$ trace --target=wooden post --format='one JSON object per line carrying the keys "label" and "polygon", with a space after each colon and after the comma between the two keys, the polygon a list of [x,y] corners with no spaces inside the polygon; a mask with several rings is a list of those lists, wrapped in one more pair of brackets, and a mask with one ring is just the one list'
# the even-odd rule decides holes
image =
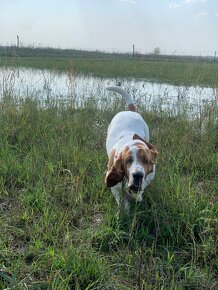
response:
{"label": "wooden post", "polygon": [[19,48],[19,36],[17,34],[17,48]]}

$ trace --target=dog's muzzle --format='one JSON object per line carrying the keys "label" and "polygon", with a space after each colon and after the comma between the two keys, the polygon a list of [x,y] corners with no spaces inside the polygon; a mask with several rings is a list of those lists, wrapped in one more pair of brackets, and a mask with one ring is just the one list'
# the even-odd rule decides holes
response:
{"label": "dog's muzzle", "polygon": [[133,179],[132,183],[128,186],[128,190],[131,192],[136,193],[144,190],[151,182],[154,178],[155,174],[155,165],[153,165],[153,171],[146,176],[141,172],[139,172],[133,173]]}
{"label": "dog's muzzle", "polygon": [[137,192],[141,190],[142,181],[143,181],[144,174],[140,172],[135,172],[137,173],[133,173],[133,179],[132,183],[129,187],[129,190],[133,192]]}

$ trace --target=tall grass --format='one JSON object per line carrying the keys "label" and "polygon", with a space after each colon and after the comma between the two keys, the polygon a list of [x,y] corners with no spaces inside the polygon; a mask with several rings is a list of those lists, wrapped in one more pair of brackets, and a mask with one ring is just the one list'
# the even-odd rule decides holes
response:
{"label": "tall grass", "polygon": [[113,103],[105,100],[104,93],[99,91],[95,100],[102,100],[102,108],[96,108],[94,99],[84,101],[81,107],[74,107],[74,102],[64,103],[59,100],[50,99],[43,107],[38,100],[32,98],[20,99],[7,93],[0,102],[0,270],[0,289],[145,289],[216,289],[218,272],[217,247],[218,226],[217,173],[218,162],[217,151],[217,105],[212,103],[201,108],[201,118],[191,119],[184,109],[175,116],[169,109],[165,111],[160,110],[158,100],[152,111],[145,110],[145,103],[138,103],[139,109],[151,130],[151,141],[158,147],[159,153],[156,178],[146,191],[142,204],[131,203],[131,212],[129,217],[117,215],[118,209],[110,190],[105,188],[104,177],[107,161],[105,149],[105,142],[107,126],[114,115],[124,109],[123,104],[117,97]]}

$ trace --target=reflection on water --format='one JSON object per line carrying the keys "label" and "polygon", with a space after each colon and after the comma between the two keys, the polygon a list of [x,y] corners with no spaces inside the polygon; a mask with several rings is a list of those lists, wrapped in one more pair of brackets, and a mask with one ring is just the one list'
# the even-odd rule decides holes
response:
{"label": "reflection on water", "polygon": [[99,107],[103,107],[105,102],[111,101],[112,103],[115,98],[113,94],[104,90],[108,86],[119,84],[131,94],[137,103],[149,109],[156,110],[170,110],[171,114],[175,114],[182,109],[183,105],[187,112],[188,108],[191,115],[198,113],[202,105],[206,103],[210,104],[216,99],[218,94],[216,89],[196,86],[178,86],[166,84],[155,83],[140,79],[114,78],[101,78],[89,76],[77,75],[70,73],[56,72],[48,70],[39,70],[24,68],[16,69],[8,68],[0,69],[0,97],[7,95],[12,95],[21,98],[32,97],[40,100],[42,104],[46,104],[47,101],[52,100],[73,101],[76,106],[82,106],[85,100],[93,99]]}

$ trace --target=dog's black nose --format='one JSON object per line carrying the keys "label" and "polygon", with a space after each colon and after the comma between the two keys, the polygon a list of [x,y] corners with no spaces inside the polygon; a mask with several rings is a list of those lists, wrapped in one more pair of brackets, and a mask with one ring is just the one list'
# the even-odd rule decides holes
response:
{"label": "dog's black nose", "polygon": [[144,176],[143,173],[139,172],[135,172],[137,173],[133,173],[133,184],[136,186],[140,186],[141,185],[143,176]]}
{"label": "dog's black nose", "polygon": [[141,186],[143,177],[144,177],[143,173],[139,172],[135,172],[134,174],[133,172],[133,179],[132,183],[129,187],[129,188],[132,192],[136,192],[140,191]]}

